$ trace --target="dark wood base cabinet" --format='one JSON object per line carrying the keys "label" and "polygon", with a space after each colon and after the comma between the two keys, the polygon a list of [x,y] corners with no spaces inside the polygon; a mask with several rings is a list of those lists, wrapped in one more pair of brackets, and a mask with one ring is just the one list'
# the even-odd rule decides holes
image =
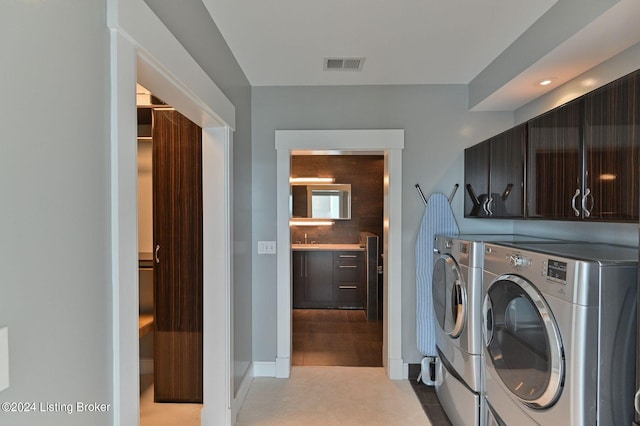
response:
{"label": "dark wood base cabinet", "polygon": [[293,263],[293,308],[339,309],[364,309],[364,269],[363,252],[357,251],[329,251],[325,250],[313,251],[293,251],[292,259]]}

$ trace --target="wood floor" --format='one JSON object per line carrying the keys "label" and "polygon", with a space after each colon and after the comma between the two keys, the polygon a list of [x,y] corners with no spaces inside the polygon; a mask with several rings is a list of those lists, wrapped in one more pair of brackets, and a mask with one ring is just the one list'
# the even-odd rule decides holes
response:
{"label": "wood floor", "polygon": [[293,341],[292,362],[294,366],[341,366],[382,367],[382,320],[367,320],[363,310],[293,309],[292,337]]}

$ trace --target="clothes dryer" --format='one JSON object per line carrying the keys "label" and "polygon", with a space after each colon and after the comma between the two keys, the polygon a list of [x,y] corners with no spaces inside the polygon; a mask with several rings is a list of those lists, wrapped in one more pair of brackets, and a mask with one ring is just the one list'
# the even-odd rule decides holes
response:
{"label": "clothes dryer", "polygon": [[457,425],[477,426],[482,424],[484,408],[482,395],[484,390],[482,367],[482,280],[484,243],[500,241],[512,242],[557,241],[544,238],[522,235],[500,234],[457,234],[455,235],[436,235],[434,241],[434,250],[435,254],[432,289],[433,294],[434,314],[436,318],[436,348],[437,352],[435,389],[440,403],[452,422]]}
{"label": "clothes dryer", "polygon": [[485,244],[483,287],[483,338],[488,425],[548,426],[587,425],[609,426],[630,424],[633,420],[633,395],[635,363],[635,302],[638,250],[634,248],[588,243],[547,244],[543,243]]}

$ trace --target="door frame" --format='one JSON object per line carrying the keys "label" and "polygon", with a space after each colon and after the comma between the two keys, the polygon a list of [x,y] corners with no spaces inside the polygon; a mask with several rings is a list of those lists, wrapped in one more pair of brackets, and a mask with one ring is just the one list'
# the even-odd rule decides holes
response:
{"label": "door frame", "polygon": [[383,365],[389,378],[395,380],[404,379],[404,363],[402,357],[402,285],[402,151],[404,147],[404,129],[380,129],[378,130],[275,130],[275,145],[277,152],[277,193],[276,198],[277,208],[277,246],[281,248],[277,253],[277,353],[275,369],[275,376],[281,378],[289,378],[291,370],[292,332],[291,250],[291,239],[289,223],[290,213],[289,207],[290,191],[290,156],[294,150],[317,151],[342,151],[375,152],[384,154],[383,271]]}
{"label": "door frame", "polygon": [[107,0],[107,24],[110,30],[110,83],[111,179],[112,313],[113,425],[139,425],[139,368],[138,311],[137,155],[135,142],[137,134],[135,89],[137,81],[202,128],[203,140],[203,299],[203,375],[204,393],[201,425],[230,425],[234,423],[236,404],[233,398],[232,370],[233,350],[231,343],[233,326],[231,312],[232,219],[231,209],[232,143],[235,114],[235,107],[142,0]]}

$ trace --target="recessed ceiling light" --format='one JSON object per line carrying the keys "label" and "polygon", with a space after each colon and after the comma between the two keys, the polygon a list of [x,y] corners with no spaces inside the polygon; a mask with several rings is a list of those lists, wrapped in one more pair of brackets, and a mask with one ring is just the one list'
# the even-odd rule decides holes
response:
{"label": "recessed ceiling light", "polygon": [[544,79],[539,81],[538,84],[541,86],[546,86],[551,84],[554,79],[552,78],[546,78]]}

